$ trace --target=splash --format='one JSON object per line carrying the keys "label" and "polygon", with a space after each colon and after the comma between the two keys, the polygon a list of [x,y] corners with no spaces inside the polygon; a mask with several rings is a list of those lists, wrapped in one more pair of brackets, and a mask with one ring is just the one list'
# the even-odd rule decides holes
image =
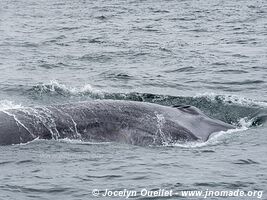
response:
{"label": "splash", "polygon": [[35,137],[33,133],[27,128],[28,127],[24,125],[16,116],[16,115],[9,112],[5,110],[3,112],[10,116],[14,118],[15,121],[18,126],[20,125],[22,127],[34,138]]}
{"label": "splash", "polygon": [[80,139],[74,139],[65,138],[57,140],[59,142],[73,144],[89,145],[105,145],[112,144],[112,142],[96,142],[88,141],[84,141]]}
{"label": "splash", "polygon": [[235,104],[252,107],[254,106],[258,106],[267,107],[267,102],[264,102],[251,99],[235,95],[225,95],[223,94],[221,95],[213,93],[206,93],[202,94],[198,94],[193,97],[198,98],[204,97],[211,100],[212,101],[217,101],[230,104]]}
{"label": "splash", "polygon": [[233,134],[235,134],[243,131],[248,129],[246,128],[238,128],[236,129],[231,129],[226,131],[222,131],[215,133],[213,133],[211,137],[206,141],[205,142],[197,141],[181,143],[178,142],[170,144],[164,145],[167,146],[177,147],[186,148],[199,148],[209,146],[214,146],[222,143],[222,142]]}
{"label": "splash", "polygon": [[0,111],[3,111],[11,109],[18,109],[23,107],[23,106],[19,104],[15,104],[14,102],[6,100],[0,100]]}
{"label": "splash", "polygon": [[[169,140],[170,142],[170,140],[164,133],[162,129],[164,125],[164,124],[166,121],[163,115],[161,114],[155,113],[155,114],[157,121],[157,131],[156,135],[158,135],[161,140],[163,144],[168,143]],[[154,139],[154,142],[156,142],[156,136]]]}
{"label": "splash", "polygon": [[220,144],[224,141],[233,136],[233,134],[237,134],[240,133],[249,129],[253,123],[253,119],[249,119],[245,117],[239,120],[239,127],[235,129],[230,129],[226,131],[222,131],[213,133],[208,140],[204,142],[198,141],[182,143],[176,142],[177,143],[167,144],[164,146],[171,146],[185,148],[199,148],[209,146],[214,146]]}
{"label": "splash", "polygon": [[32,94],[39,96],[48,95],[52,95],[71,96],[84,96],[86,95],[90,96],[102,97],[103,96],[103,92],[94,88],[89,84],[86,84],[80,87],[74,87],[68,86],[59,82],[55,80],[51,80],[50,83],[46,84],[39,84],[35,86],[30,90]]}

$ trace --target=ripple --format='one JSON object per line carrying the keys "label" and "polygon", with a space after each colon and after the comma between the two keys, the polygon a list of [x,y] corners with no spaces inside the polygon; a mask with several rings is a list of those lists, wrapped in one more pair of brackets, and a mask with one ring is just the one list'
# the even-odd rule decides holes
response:
{"label": "ripple", "polygon": [[215,153],[215,151],[213,150],[201,150],[202,153]]}
{"label": "ripple", "polygon": [[109,72],[105,72],[101,74],[106,78],[118,80],[126,80],[133,79],[134,77],[126,73],[122,72],[116,73],[117,72],[113,72],[107,71]]}
{"label": "ripple", "polygon": [[236,74],[249,73],[248,71],[242,70],[238,70],[227,69],[223,70],[219,70],[214,73],[224,73],[229,74],[227,73],[232,74]]}
{"label": "ripple", "polygon": [[231,189],[238,189],[250,187],[250,186],[256,184],[253,182],[248,182],[236,181],[231,183],[227,182],[202,182],[194,183],[193,186],[200,187],[221,187]]}
{"label": "ripple", "polygon": [[193,67],[184,67],[180,68],[171,70],[167,70],[163,72],[169,73],[180,72],[190,72],[195,70],[195,68]]}
{"label": "ripple", "polygon": [[4,162],[0,162],[0,165],[4,165],[9,164],[14,162],[10,161],[2,161]]}
{"label": "ripple", "polygon": [[16,164],[20,164],[29,163],[34,163],[36,161],[32,160],[28,159],[30,160],[23,160],[16,162]]}
{"label": "ripple", "polygon": [[161,10],[153,9],[152,12],[155,13],[170,13],[170,11],[168,10]]}
{"label": "ripple", "polygon": [[109,18],[103,15],[99,15],[101,16],[97,16],[94,18],[101,20],[105,20]]}
{"label": "ripple", "polygon": [[113,58],[112,57],[102,54],[86,54],[82,56],[77,60],[86,61],[95,62],[104,63],[109,61]]}
{"label": "ripple", "polygon": [[66,192],[70,190],[70,188],[64,187],[58,187],[60,186],[55,187],[41,188],[27,187],[23,186],[13,185],[5,184],[7,185],[2,186],[1,185],[2,189],[14,192],[20,192],[29,193],[27,192],[34,193],[52,193],[54,194]]}
{"label": "ripple", "polygon": [[229,63],[223,62],[215,62],[211,64],[214,65],[221,66],[225,66]]}
{"label": "ripple", "polygon": [[257,84],[261,84],[266,82],[262,80],[246,80],[242,81],[236,81],[222,82],[218,82],[214,81],[210,83],[216,84],[220,84],[233,85],[246,85]]}
{"label": "ripple", "polygon": [[231,56],[235,57],[240,58],[249,58],[249,56],[241,54],[234,54]]}
{"label": "ripple", "polygon": [[48,69],[52,69],[61,67],[60,64],[62,63],[57,64],[53,64],[45,63],[38,66],[41,68]]}
{"label": "ripple", "polygon": [[247,160],[241,159],[238,160],[232,163],[234,164],[243,165],[258,164],[259,164],[259,163],[250,159],[245,159]]}
{"label": "ripple", "polygon": [[176,17],[178,18],[173,18],[169,20],[178,21],[193,21],[198,20],[196,18],[192,17]]}
{"label": "ripple", "polygon": [[106,179],[111,179],[124,177],[121,175],[88,175],[85,177],[90,178],[103,179],[103,178]]}
{"label": "ripple", "polygon": [[100,37],[95,37],[97,38],[82,38],[77,40],[77,42],[83,44],[84,43],[99,44],[106,43],[102,40],[104,39]]}

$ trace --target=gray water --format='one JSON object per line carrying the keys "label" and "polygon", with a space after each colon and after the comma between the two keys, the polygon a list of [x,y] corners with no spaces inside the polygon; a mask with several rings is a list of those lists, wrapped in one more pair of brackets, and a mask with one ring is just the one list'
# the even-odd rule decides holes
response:
{"label": "gray water", "polygon": [[[102,195],[106,189],[115,191],[124,189],[140,191],[144,188],[150,190],[165,189],[177,192],[185,190],[228,190],[263,191],[262,199],[266,199],[267,185],[267,147],[266,124],[261,123],[254,127],[251,118],[256,111],[266,113],[267,105],[267,3],[263,0],[256,1],[242,0],[238,1],[200,0],[140,1],[38,0],[0,0],[0,110],[28,106],[53,104],[98,99],[120,99],[153,102],[169,106],[177,104],[188,104],[196,106],[208,115],[239,126],[238,130],[221,134],[205,143],[191,143],[151,147],[142,147],[112,143],[92,143],[70,140],[52,141],[38,140],[25,144],[0,147],[0,199],[95,199],[104,199]],[[228,199],[259,199],[259,195],[252,197],[233,197]],[[180,199],[181,194],[170,197],[158,197],[158,199]],[[99,197],[93,197],[92,189],[98,189],[100,193]],[[133,199],[147,199],[139,194]],[[184,199],[203,199],[203,197],[188,197]],[[226,199],[222,197],[210,197],[207,199]]]}

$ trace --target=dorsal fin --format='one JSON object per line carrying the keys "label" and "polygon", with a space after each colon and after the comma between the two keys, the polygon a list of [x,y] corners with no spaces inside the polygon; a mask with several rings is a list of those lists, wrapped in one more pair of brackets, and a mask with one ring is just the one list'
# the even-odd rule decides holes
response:
{"label": "dorsal fin", "polygon": [[179,105],[174,105],[171,107],[178,108],[189,108],[191,106],[189,105],[181,104]]}
{"label": "dorsal fin", "polygon": [[193,106],[189,105],[174,105],[173,107],[178,109],[184,112],[189,113],[195,115],[199,114],[203,114],[199,109]]}

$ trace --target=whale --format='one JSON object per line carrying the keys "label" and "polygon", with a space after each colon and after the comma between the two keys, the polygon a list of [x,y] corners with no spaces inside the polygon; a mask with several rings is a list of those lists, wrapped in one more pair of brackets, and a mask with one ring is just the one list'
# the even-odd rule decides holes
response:
{"label": "whale", "polygon": [[183,105],[165,106],[153,103],[142,102],[121,100],[90,100],[92,101],[69,103],[43,106],[21,107],[16,109],[0,110],[0,145],[7,145],[25,143],[38,139],[52,140],[67,139],[65,138],[93,142],[112,142],[123,143],[142,146],[151,145],[159,145],[193,141],[207,141],[212,134],[222,131],[226,131],[230,129],[235,129],[235,126],[213,118],[209,117],[197,108],[189,105]]}

